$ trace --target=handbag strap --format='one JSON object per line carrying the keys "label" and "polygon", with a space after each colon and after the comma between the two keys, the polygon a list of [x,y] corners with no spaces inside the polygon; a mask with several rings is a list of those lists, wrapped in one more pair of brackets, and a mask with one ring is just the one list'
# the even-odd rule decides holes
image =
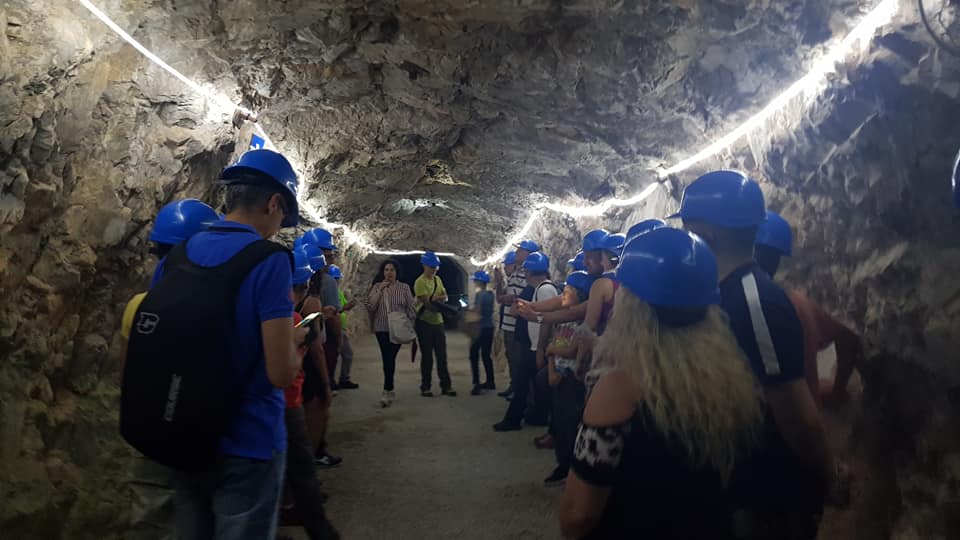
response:
{"label": "handbag strap", "polygon": [[[436,292],[438,286],[437,282],[438,278],[436,275],[433,277],[433,281],[434,287],[431,293],[429,301],[432,302],[433,297]],[[426,302],[420,308],[417,313],[417,318],[419,319],[426,309]]]}

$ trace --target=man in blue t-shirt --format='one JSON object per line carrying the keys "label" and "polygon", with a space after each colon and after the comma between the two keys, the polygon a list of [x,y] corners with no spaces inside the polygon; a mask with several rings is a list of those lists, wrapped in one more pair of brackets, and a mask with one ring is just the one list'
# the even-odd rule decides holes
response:
{"label": "man in blue t-shirt", "polygon": [[[275,536],[278,504],[284,473],[286,445],[283,389],[293,383],[300,367],[300,358],[295,349],[305,340],[306,329],[294,330],[291,298],[292,270],[289,256],[282,252],[271,255],[252,270],[243,281],[237,293],[231,339],[223,345],[229,348],[232,361],[230,372],[223,374],[232,385],[242,387],[242,398],[222,437],[220,445],[222,456],[212,468],[199,474],[179,472],[174,476],[177,537],[185,540],[271,538]],[[207,267],[223,264],[252,242],[274,236],[281,228],[297,224],[296,175],[284,156],[268,150],[256,150],[245,153],[238,163],[224,170],[220,178],[227,184],[225,196],[226,217],[211,230],[194,235],[187,243],[187,256],[194,264]],[[163,278],[164,264],[161,260],[153,279],[154,284]]]}
{"label": "man in blue t-shirt", "polygon": [[765,204],[759,185],[738,171],[715,171],[702,176],[684,190],[680,212],[674,216],[682,218],[685,228],[703,238],[716,254],[720,279],[721,306],[729,316],[731,328],[750,363],[753,372],[764,393],[768,407],[768,420],[761,446],[745,463],[739,463],[731,484],[750,533],[779,538],[814,539],[816,535],[824,501],[833,499],[841,484],[815,402],[805,381],[803,331],[793,306],[786,295],[754,261],[753,250],[757,228],[766,218]]}

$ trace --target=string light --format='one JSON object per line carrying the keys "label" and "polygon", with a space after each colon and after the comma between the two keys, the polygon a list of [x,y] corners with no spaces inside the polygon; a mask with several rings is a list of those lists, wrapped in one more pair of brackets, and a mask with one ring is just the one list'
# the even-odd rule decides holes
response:
{"label": "string light", "polygon": [[[837,64],[844,60],[856,44],[860,44],[862,50],[866,48],[877,29],[891,21],[901,5],[899,0],[881,0],[841,41],[829,48],[826,54],[818,60],[806,75],[792,84],[757,113],[734,129],[696,153],[669,167],[659,169],[657,173],[661,180],[688,169],[694,165],[727,149],[734,143],[768,122],[772,117],[799,96],[819,91],[828,74],[835,73]],[[550,210],[576,218],[602,215],[611,208],[635,205],[652,195],[661,184],[656,181],[637,194],[625,199],[612,198],[593,205],[580,206],[557,203],[539,203],[523,225],[500,250],[483,260],[470,257],[471,264],[482,266],[499,261],[516,243],[524,239],[544,210]],[[81,4],[113,31],[151,61],[209,100],[220,114],[231,114],[238,110],[248,112],[225,96],[190,79],[165,62],[137,41],[88,0],[78,0]],[[326,227],[343,229],[346,240],[365,250],[384,255],[408,255],[425,253],[421,251],[382,250],[371,244],[361,235],[345,225],[325,221],[319,208],[306,197],[304,189],[299,197],[300,207],[313,220]],[[256,133],[264,139],[266,145],[278,150],[261,125],[254,122]],[[452,253],[437,253],[442,256],[457,257]]]}
{"label": "string light", "polygon": [[662,178],[681,172],[702,161],[717,154],[762,125],[794,99],[802,94],[819,90],[827,75],[836,71],[837,64],[844,60],[856,44],[860,42],[862,50],[868,45],[876,30],[890,21],[899,8],[899,0],[881,0],[851,31],[846,37],[829,49],[827,53],[815,63],[811,70],[803,77],[795,82],[757,113],[733,130],[695,154],[670,167],[657,171]]}
{"label": "string light", "polygon": [[142,54],[159,67],[163,69],[202,96],[208,99],[217,110],[224,115],[232,114],[238,106],[225,96],[190,79],[161,59],[126,32],[103,12],[87,0],[78,0],[81,4],[115,33]]}
{"label": "string light", "polygon": [[[691,156],[671,166],[656,171],[661,180],[686,170],[698,163],[723,151],[756,129],[764,125],[777,113],[802,94],[819,91],[827,75],[836,71],[836,67],[859,42],[862,50],[866,48],[877,29],[891,21],[900,8],[900,0],[881,0],[841,41],[830,47],[825,55],[819,59],[805,76],[795,82],[758,112],[736,128]],[[609,199],[594,205],[580,206],[546,203],[537,206],[575,217],[600,216],[612,207],[637,204],[654,193],[659,183],[653,183],[636,195],[626,199]],[[497,262],[517,240],[511,238],[503,248],[489,257],[481,260],[471,257],[471,264],[481,266]],[[522,237],[540,213],[535,211],[518,234]]]}
{"label": "string light", "polygon": [[[233,102],[224,95],[194,81],[167,63],[126,32],[107,15],[88,0],[78,0],[82,5],[116,34],[142,54],[149,60],[182,82],[197,93],[208,100],[215,112],[223,116],[239,111],[246,116],[251,116],[251,111]],[[307,190],[301,190],[298,197],[299,207],[314,221],[327,228],[343,230],[344,236],[348,243],[356,245],[364,250],[385,255],[423,254],[423,251],[409,251],[381,250],[371,244],[361,235],[350,229],[347,225],[330,222],[324,219],[318,207],[305,196]],[[255,131],[264,141],[265,147],[280,151],[261,125],[255,122],[253,124]],[[305,169],[290,160],[296,170],[301,172]],[[455,257],[453,253],[438,253],[438,255]]]}

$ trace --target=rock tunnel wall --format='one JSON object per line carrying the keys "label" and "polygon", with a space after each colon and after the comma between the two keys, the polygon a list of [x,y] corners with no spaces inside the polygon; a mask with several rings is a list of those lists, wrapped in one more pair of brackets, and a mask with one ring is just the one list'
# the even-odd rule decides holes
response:
{"label": "rock tunnel wall", "polygon": [[[123,529],[132,512],[125,482],[130,451],[116,436],[117,376],[115,332],[122,307],[132,293],[143,289],[152,268],[145,238],[158,207],[188,195],[212,200],[211,180],[236,151],[237,134],[226,124],[206,121],[211,111],[182,87],[73,6],[48,0],[13,0],[0,7],[0,358],[0,532],[12,538],[107,538]],[[666,215],[677,206],[682,186],[715,165],[741,167],[763,182],[770,207],[781,211],[797,228],[795,256],[784,264],[782,280],[803,290],[865,336],[869,359],[863,369],[864,393],[833,435],[839,449],[864,465],[853,511],[829,518],[824,538],[960,538],[960,434],[960,369],[955,362],[960,345],[960,246],[957,241],[958,212],[949,206],[947,171],[960,141],[960,60],[936,51],[912,15],[899,20],[868,50],[859,66],[850,65],[812,107],[744,147],[676,176],[640,205],[579,221],[549,213],[530,233],[548,248],[558,270],[573,252],[582,232],[600,225],[616,230],[643,218]],[[464,177],[485,175],[475,154],[484,144],[473,131],[436,133],[423,125],[416,156],[438,140],[454,143],[448,155]],[[539,163],[549,172],[532,184],[542,187],[562,180],[566,164],[541,152],[554,135],[507,129],[481,113],[507,145],[526,135],[540,145]],[[351,246],[341,259],[348,296],[363,296],[378,258]],[[656,178],[638,167],[619,169],[615,181],[579,191],[595,198],[634,193]],[[481,208],[494,209],[470,227],[469,243],[476,246],[484,230],[505,225],[496,203],[452,201],[460,220]],[[556,153],[575,161],[591,148],[605,157],[586,159],[599,176],[619,145],[548,143]],[[577,85],[570,99],[601,95],[605,117],[620,135],[636,128],[616,120],[619,110],[608,88]],[[421,177],[408,162],[396,171],[377,161],[366,173],[384,176],[369,184],[374,191]],[[156,4],[122,1],[126,28],[159,16]],[[700,70],[698,81],[720,87],[731,82],[735,69],[720,61]],[[703,117],[722,118],[734,99],[720,94],[696,106]],[[349,98],[363,82],[339,77],[333,67],[316,79],[340,84]],[[198,61],[206,33],[190,44],[181,64],[218,65],[216,60]],[[499,167],[481,191],[501,197],[510,184]],[[385,79],[413,95],[419,91],[405,75]],[[511,53],[514,73],[538,57]],[[367,320],[353,312],[350,328],[362,333]],[[347,159],[332,151],[333,180]],[[669,123],[642,140],[670,137]],[[345,212],[374,212],[370,205],[352,204]],[[481,65],[471,73],[476,78],[499,70]],[[498,106],[487,95],[482,108],[488,114]],[[367,109],[349,112],[374,124]],[[406,231],[397,228],[382,238],[387,243]],[[452,186],[430,187],[454,199]],[[350,176],[349,191],[367,189]],[[392,150],[401,161],[412,154],[401,148]],[[523,202],[514,192],[503,208]],[[430,221],[420,217],[421,240]],[[380,147],[379,161],[395,155]],[[567,73],[555,65],[543,73]],[[332,126],[350,124],[335,115]],[[517,164],[515,150],[504,163]],[[600,181],[578,176],[584,185]]]}
{"label": "rock tunnel wall", "polygon": [[182,86],[146,64],[139,52],[106,39],[105,28],[76,23],[78,14],[59,2],[11,3],[0,7],[0,355],[0,518],[0,536],[7,538],[104,538],[108,531],[119,531],[130,516],[125,482],[129,451],[117,436],[117,417],[119,364],[110,352],[123,306],[133,292],[144,289],[152,264],[148,258],[146,237],[157,209],[168,201],[185,197],[209,198],[212,178],[231,157],[235,143],[229,126],[204,122],[204,105],[183,92]]}

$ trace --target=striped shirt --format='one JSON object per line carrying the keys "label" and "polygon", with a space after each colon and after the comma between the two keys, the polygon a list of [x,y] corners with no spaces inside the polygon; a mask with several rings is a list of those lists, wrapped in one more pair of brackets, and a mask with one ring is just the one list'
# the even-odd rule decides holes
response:
{"label": "striped shirt", "polygon": [[[524,269],[519,268],[513,273],[507,277],[505,294],[512,295],[517,298],[527,285],[526,273]],[[509,307],[505,307],[502,315],[501,324],[501,330],[514,333],[516,324],[516,319],[508,314]]]}
{"label": "striped shirt", "polygon": [[371,289],[365,304],[372,317],[373,332],[389,332],[388,312],[404,311],[411,320],[415,319],[414,303],[415,301],[410,288],[405,282],[395,282],[382,290],[378,285],[374,285]]}

